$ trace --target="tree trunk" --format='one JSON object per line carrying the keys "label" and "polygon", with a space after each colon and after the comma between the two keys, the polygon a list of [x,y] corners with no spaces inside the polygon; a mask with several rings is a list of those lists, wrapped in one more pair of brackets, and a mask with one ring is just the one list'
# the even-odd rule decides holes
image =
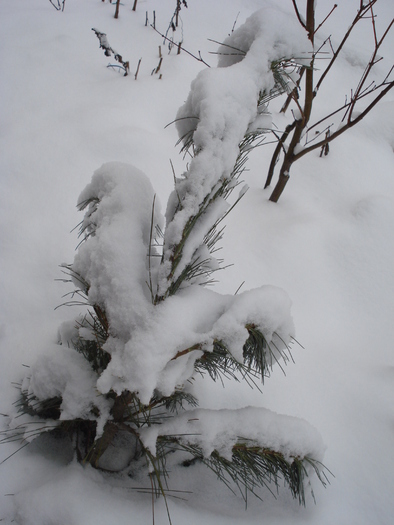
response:
{"label": "tree trunk", "polygon": [[126,390],[125,392],[116,398],[113,407],[111,411],[113,419],[105,424],[103,433],[101,437],[97,439],[85,459],[85,461],[89,462],[94,468],[98,468],[98,463],[101,457],[113,441],[119,430],[119,424],[124,421],[124,416],[127,405],[129,404],[132,398],[132,394]]}
{"label": "tree trunk", "polygon": [[[310,118],[312,109],[312,104],[314,96],[313,89],[313,78],[314,56],[312,56],[310,67],[306,68],[305,77],[305,96],[303,110],[301,119],[295,121],[294,132],[287,151],[284,158],[281,168],[278,181],[269,199],[272,202],[277,202],[282,194],[287,183],[290,177],[290,170],[292,165],[295,160],[295,150],[299,143]],[[306,23],[305,28],[308,33],[308,37],[312,44],[314,43],[315,21],[315,17],[314,0],[307,0],[306,13]],[[287,136],[282,137],[282,145]],[[280,153],[277,147],[276,154]]]}
{"label": "tree trunk", "polygon": [[95,468],[98,468],[98,463],[101,457],[113,441],[119,429],[115,423],[111,422],[107,422],[104,428],[103,435],[97,440],[95,442],[92,448],[89,452],[85,459],[85,461]]}
{"label": "tree trunk", "polygon": [[283,162],[280,172],[278,181],[269,199],[272,202],[276,203],[279,199],[290,177],[290,170],[293,162],[292,158],[285,158]]}

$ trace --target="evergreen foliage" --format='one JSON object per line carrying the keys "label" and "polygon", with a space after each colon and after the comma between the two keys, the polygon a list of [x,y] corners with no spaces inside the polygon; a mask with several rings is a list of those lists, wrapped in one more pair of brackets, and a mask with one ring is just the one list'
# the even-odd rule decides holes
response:
{"label": "evergreen foliage", "polygon": [[[165,421],[177,421],[178,416],[198,406],[198,400],[189,390],[191,378],[166,396],[157,388],[148,403],[142,403],[138,392],[125,389],[122,393],[111,389],[106,393],[96,393],[98,398],[107,402],[111,409],[100,433],[99,418],[103,415],[101,405],[92,402],[86,416],[67,420],[61,418],[63,397],[57,396],[44,400],[29,393],[28,384],[21,387],[22,396],[18,407],[20,414],[47,421],[37,433],[55,427],[55,431],[72,437],[78,459],[97,468],[103,468],[103,460],[108,447],[115,445],[120,432],[128,435],[130,450],[130,462],[145,457],[157,491],[165,496],[165,486],[167,478],[166,459],[171,451],[187,452],[190,458],[182,461],[185,467],[197,461],[204,463],[230,488],[234,484],[245,498],[248,491],[258,496],[258,487],[265,487],[272,483],[278,488],[282,479],[294,498],[305,505],[305,489],[308,472],[315,471],[324,484],[323,467],[316,458],[296,454],[285,454],[246,436],[238,436],[229,458],[216,449],[207,455],[202,445],[184,435],[165,434]],[[185,247],[190,237],[220,199],[225,201],[239,184],[250,151],[264,140],[266,130],[259,128],[246,132],[238,147],[238,154],[232,172],[215,184],[197,205],[197,211],[188,218],[183,228],[180,240],[174,244],[168,243],[164,233],[164,246],[156,280],[152,274],[150,264],[160,240],[154,237],[155,231],[160,236],[160,227],[154,224],[152,211],[148,255],[150,259],[147,280],[154,308],[158,308],[171,297],[177,295],[187,287],[204,285],[212,281],[212,273],[221,268],[219,260],[216,266],[212,263],[217,244],[223,233],[221,223],[243,194],[206,228],[202,244],[207,250],[196,249],[185,261]],[[244,323],[245,339],[241,349],[242,359],[235,357],[224,337],[215,337],[211,349],[203,339],[174,353],[171,362],[194,354],[194,374],[208,375],[213,381],[229,379],[246,382],[252,387],[262,383],[271,374],[272,366],[281,359],[286,363],[292,359],[289,345],[278,331],[268,337],[262,326],[249,321]],[[67,343],[89,363],[92,372],[98,380],[109,366],[113,357],[105,348],[109,338],[117,338],[104,302],[91,302],[89,293],[91,286],[86,275],[82,275],[71,265],[65,265],[64,270],[76,287],[65,305],[84,305],[88,310],[75,321],[74,330]],[[265,111],[267,100],[289,90],[289,68],[294,68],[294,59],[282,59],[271,64],[275,86],[270,92],[261,91],[256,104],[260,114]],[[96,216],[103,202],[98,195],[79,202],[79,209],[85,211],[85,217],[80,225],[81,247],[96,237]],[[189,152],[195,159],[200,153],[194,146],[194,127],[181,138],[183,152]],[[167,215],[167,228],[183,209],[184,201],[178,193],[179,185],[176,180],[175,194],[178,199],[171,214]],[[158,431],[155,451],[146,443],[144,431],[156,427]],[[24,424],[14,426],[14,433],[19,436],[22,430]],[[187,172],[183,180],[188,182]]]}

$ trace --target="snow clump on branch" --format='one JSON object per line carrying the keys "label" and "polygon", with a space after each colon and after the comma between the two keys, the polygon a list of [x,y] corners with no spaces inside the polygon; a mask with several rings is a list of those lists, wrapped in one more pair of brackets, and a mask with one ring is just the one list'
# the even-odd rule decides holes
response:
{"label": "snow clump on branch", "polygon": [[[262,108],[259,108],[257,102],[261,93],[268,93],[276,86],[272,63],[294,59],[298,65],[306,60],[310,44],[303,29],[294,18],[276,6],[268,3],[266,7],[253,14],[240,28],[233,32],[219,49],[219,57],[218,68],[211,68],[201,71],[191,85],[191,90],[185,103],[178,111],[176,125],[180,139],[186,145],[192,141],[195,155],[182,179],[177,180],[176,187],[167,205],[164,261],[171,260],[173,246],[180,242],[188,221],[198,213],[200,204],[217,190],[219,185],[230,179],[239,153],[239,145],[248,131],[261,116]],[[199,239],[195,238],[193,244],[188,253],[198,249],[198,244],[203,242],[205,231],[200,232]],[[163,280],[160,284],[162,291],[167,284],[165,279],[169,264],[162,266]],[[182,269],[188,264],[188,258],[184,257],[181,265]],[[293,86],[290,76],[283,80]]]}

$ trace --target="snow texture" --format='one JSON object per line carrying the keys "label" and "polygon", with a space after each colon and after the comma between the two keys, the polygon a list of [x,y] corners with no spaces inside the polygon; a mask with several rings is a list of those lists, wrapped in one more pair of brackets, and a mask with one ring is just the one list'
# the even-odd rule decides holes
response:
{"label": "snow texture", "polygon": [[[103,307],[111,321],[111,336],[127,341],[133,331],[150,317],[152,310],[147,282],[149,282],[148,270],[149,262],[148,255],[154,198],[154,191],[147,177],[137,169],[121,163],[108,163],[95,172],[91,182],[79,196],[78,205],[92,200],[82,225],[88,235],[87,241],[81,244],[72,266],[74,273],[82,276],[89,286],[88,298],[91,305],[96,304]],[[158,203],[156,201],[153,227],[161,222]],[[153,257],[150,264],[155,264]],[[96,207],[97,198],[100,203]]]}
{"label": "snow texture", "polygon": [[305,421],[297,418],[277,414],[267,409],[254,407],[245,407],[237,410],[226,409],[218,410],[198,409],[187,412],[168,420],[161,425],[142,430],[141,436],[145,446],[155,454],[157,436],[174,436],[184,444],[195,445],[201,448],[204,457],[208,458],[215,450],[223,457],[231,461],[232,455],[232,449],[238,442],[273,450],[282,454],[286,460],[291,462],[295,458],[303,459],[308,456],[318,461],[322,461],[325,448],[321,437],[317,430]]}
{"label": "snow texture", "polygon": [[[253,322],[266,336],[269,344],[274,336],[273,332],[278,333],[284,342],[289,343],[294,330],[290,312],[290,303],[286,295],[282,291],[265,287],[235,296],[224,296],[200,287],[190,287],[156,306],[152,316],[146,320],[145,326],[136,329],[122,350],[112,353],[112,360],[97,384],[102,393],[111,388],[119,393],[124,389],[137,392],[143,403],[148,403],[155,389],[165,396],[171,395],[177,387],[182,387],[193,374],[193,367],[195,360],[202,356],[202,351],[212,351],[214,340],[222,340],[236,359],[242,362],[242,349],[248,335],[245,325]],[[199,344],[201,348],[177,357],[180,353]],[[279,342],[279,348],[283,348],[283,343]],[[245,300],[247,294],[249,301]]]}
{"label": "snow texture", "polygon": [[[30,400],[32,406],[37,405],[37,400],[44,401],[58,397],[62,400],[60,407],[60,422],[69,420],[82,419],[97,421],[97,435],[101,435],[105,424],[108,419],[112,403],[99,393],[96,388],[97,377],[86,360],[73,349],[58,345],[53,345],[39,357],[31,368],[22,385],[22,391]],[[11,423],[11,429],[21,425],[20,414],[16,414]],[[30,440],[32,432],[28,423],[25,438]],[[53,420],[47,429],[51,429],[59,423]],[[93,415],[98,410],[99,415]]]}

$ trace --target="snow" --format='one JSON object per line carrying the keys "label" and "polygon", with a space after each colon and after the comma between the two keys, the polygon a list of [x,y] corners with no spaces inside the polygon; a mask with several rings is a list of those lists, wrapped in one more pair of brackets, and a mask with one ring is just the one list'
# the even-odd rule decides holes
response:
{"label": "snow", "polygon": [[[82,243],[72,265],[72,271],[78,276],[82,276],[89,286],[88,297],[90,304],[97,304],[105,309],[111,321],[112,334],[116,337],[127,339],[135,328],[151,315],[150,294],[146,283],[147,279],[149,261],[147,254],[150,241],[149,235],[151,230],[152,210],[154,205],[153,224],[162,226],[163,221],[159,212],[160,206],[154,199],[154,191],[147,177],[137,169],[126,164],[108,163],[95,172],[91,183],[83,190],[78,199],[78,206],[93,199],[100,200],[98,205],[93,201],[89,206],[81,226],[88,239]],[[76,286],[80,288],[80,282],[75,282]]]}
{"label": "snow", "polygon": [[[104,425],[108,418],[112,403],[99,394],[96,389],[96,376],[87,362],[82,356],[73,350],[59,345],[50,345],[46,352],[42,352],[29,371],[22,384],[22,391],[28,396],[34,396],[36,400],[43,401],[60,396],[62,400],[60,407],[60,421],[82,418],[97,421],[98,429],[98,435],[102,434]],[[16,413],[11,423],[11,428],[21,428],[23,424],[20,414]],[[24,438],[29,441],[33,438],[30,424],[27,424]],[[93,409],[99,409],[99,416],[93,416]],[[57,421],[50,421],[51,428],[57,425]]]}
{"label": "snow", "polygon": [[[249,66],[258,69],[263,66],[263,71],[269,69],[269,63],[286,57],[298,60],[307,59],[310,46],[305,32],[291,12],[284,9],[275,2],[271,1],[266,1],[263,8],[253,13],[242,26],[238,28],[226,38],[219,49],[218,67],[229,67],[241,61],[250,62]],[[273,85],[268,82],[263,88],[269,88]]]}
{"label": "snow", "polygon": [[[159,204],[154,204],[154,191],[147,177],[139,170],[126,164],[112,162],[104,165],[93,175],[92,180],[78,197],[78,208],[87,210],[81,225],[82,241],[70,269],[75,286],[87,295],[87,304],[98,305],[106,314],[111,332],[102,349],[111,354],[111,361],[97,380],[97,391],[106,395],[111,389],[120,395],[125,390],[137,393],[142,403],[148,404],[156,390],[169,397],[178,386],[189,380],[193,373],[193,364],[202,354],[201,350],[192,351],[174,360],[178,353],[197,345],[206,351],[212,351],[215,340],[223,341],[237,360],[243,362],[242,349],[249,336],[246,326],[249,322],[262,331],[268,344],[272,342],[275,359],[280,359],[282,349],[291,342],[294,329],[290,314],[290,300],[282,290],[266,286],[234,296],[225,296],[203,288],[196,284],[154,306],[148,284],[152,289],[152,295],[157,287],[156,275],[160,258],[154,256],[155,247],[149,248],[151,231],[163,223]],[[74,363],[65,373],[67,363],[59,359],[58,366],[43,366],[43,359],[38,359],[27,393],[43,400],[45,392],[50,397],[69,391],[81,390],[76,395],[92,406],[92,401],[84,390],[90,388],[96,392],[95,380],[90,379],[78,389],[79,378],[74,375]],[[229,207],[223,199],[218,199],[201,223],[216,222]],[[81,413],[61,407],[61,420],[69,416],[82,417],[87,410],[80,404]],[[73,347],[73,333],[68,337],[63,323],[62,343]],[[54,393],[50,387],[53,381],[65,385]],[[100,430],[109,416],[109,411],[105,410],[101,417]],[[194,254],[186,244],[185,253]],[[86,326],[79,329],[80,336],[86,330]],[[70,377],[70,385],[64,376],[66,372]]]}
{"label": "snow", "polygon": [[171,419],[159,426],[152,427],[142,430],[142,439],[145,446],[155,453],[157,435],[176,436],[187,444],[200,446],[206,458],[216,449],[220,455],[231,460],[231,454],[232,448],[239,440],[247,442],[249,440],[263,448],[267,447],[282,453],[288,461],[293,457],[303,458],[308,456],[319,461],[323,460],[324,446],[320,434],[305,421],[289,416],[279,415],[263,408],[247,407],[237,410],[224,409],[220,410],[192,410]]}
{"label": "snow", "polygon": [[[201,71],[193,82],[187,99],[176,115],[176,126],[180,139],[186,145],[192,135],[196,156],[191,160],[188,170],[187,178],[178,181],[174,192],[179,200],[179,208],[172,212],[175,195],[170,199],[170,206],[166,213],[167,223],[164,240],[164,261],[171,259],[173,246],[180,242],[185,227],[189,219],[197,214],[201,202],[210,195],[214,195],[219,183],[231,178],[231,174],[239,152],[238,146],[252,123],[257,119],[261,120],[258,110],[257,101],[260,92],[269,92],[274,86],[274,77],[270,67],[270,62],[279,61],[285,56],[291,59],[305,56],[309,46],[305,33],[290,16],[274,6],[257,11],[219,47],[219,59],[217,68],[209,68]],[[209,229],[205,228],[199,242],[195,240],[184,255],[177,269],[178,274],[184,269]],[[224,54],[234,46],[242,52],[236,56]],[[164,283],[160,283],[160,289],[164,291],[168,285],[163,276]],[[285,25],[290,30],[285,32],[278,29]]]}
{"label": "snow", "polygon": [[[356,523],[362,525],[391,523],[393,512],[392,398],[393,376],[393,235],[394,156],[393,149],[394,97],[390,94],[363,122],[332,143],[329,155],[322,160],[313,152],[294,165],[289,184],[277,206],[267,201],[270,192],[262,189],[272,150],[270,145],[251,152],[244,178],[250,189],[226,219],[226,230],[220,255],[230,267],[217,274],[220,281],[212,290],[183,291],[184,297],[172,298],[167,308],[183,313],[175,330],[185,329],[177,348],[209,338],[223,326],[223,334],[243,311],[242,302],[254,294],[259,305],[271,288],[282,312],[284,303],[290,306],[301,347],[293,346],[294,363],[285,367],[286,377],[277,366],[262,387],[263,395],[240,384],[212,384],[207,378],[195,380],[191,391],[199,396],[200,407],[225,412],[249,406],[306,420],[320,432],[327,447],[323,461],[335,476],[326,490],[313,482],[317,505],[310,498],[304,510],[282,490],[276,498],[267,491],[263,503],[249,499],[246,512],[242,499],[221,486],[210,473],[197,466],[192,476],[187,469],[174,469],[169,488],[191,490],[184,501],[168,498],[173,523],[258,523],[263,516],[270,524],[292,525],[309,522],[323,525]],[[145,25],[145,11],[156,11],[157,23],[164,32],[175,8],[171,0],[139,0],[136,14],[125,1],[118,20],[113,19],[114,6],[97,0],[67,0],[63,14],[45,1],[21,0],[0,4],[2,35],[2,98],[0,228],[2,276],[0,282],[1,412],[8,414],[18,394],[10,382],[22,380],[28,364],[33,375],[43,373],[47,379],[56,371],[58,381],[44,385],[52,394],[61,390],[70,366],[75,379],[88,372],[68,348],[56,344],[59,324],[76,317],[79,308],[53,310],[70,288],[54,280],[62,276],[58,264],[73,260],[78,236],[67,234],[82,219],[75,209],[77,197],[99,167],[113,161],[140,187],[133,207],[128,206],[128,189],[121,190],[106,203],[114,210],[121,206],[130,214],[129,234],[137,250],[145,250],[146,240],[135,222],[139,200],[149,227],[154,193],[163,205],[172,190],[171,156],[177,174],[186,170],[173,146],[177,139],[175,127],[163,128],[174,119],[197,75],[216,77],[222,88],[226,67],[210,72],[184,53],[164,55],[161,80],[150,72],[157,66],[160,37]],[[78,465],[37,440],[0,465],[0,518],[4,523],[35,524],[143,523],[152,521],[151,496],[137,492],[135,486],[146,487],[150,480],[108,475]],[[184,46],[216,65],[209,53],[218,47],[205,39],[225,40],[239,12],[237,27],[262,5],[260,0],[190,1],[188,9],[182,9]],[[328,105],[340,103],[351,85],[355,88],[368,42],[365,25],[349,44],[349,51],[316,98],[316,118],[325,110],[318,103],[329,92]],[[138,281],[128,281],[142,311],[150,311],[150,293],[145,283],[146,265],[123,242],[102,238],[120,251],[115,256],[124,269],[130,259],[138,265]],[[165,354],[150,383],[169,390],[189,373],[195,355],[166,368],[170,354]],[[107,60],[99,50],[92,26],[104,31],[112,45],[130,62],[131,74],[126,78],[106,68]],[[321,32],[338,38],[360,3],[339,1],[338,16],[328,20]],[[71,389],[63,410],[75,412],[89,410],[91,398],[72,398],[79,389]],[[161,320],[151,317],[152,339],[160,326],[164,348],[175,344],[172,329],[162,332],[167,314]],[[193,312],[184,307],[192,293],[201,293],[200,324],[193,325]],[[379,0],[378,27],[393,16],[390,0]],[[168,523],[162,498],[154,503],[156,523]],[[252,104],[241,115],[239,133],[252,122]],[[2,460],[20,448],[19,443],[7,443],[0,448]],[[382,52],[389,64],[394,49],[391,36]],[[209,144],[211,135],[222,130],[212,128],[201,133],[201,144]],[[118,317],[118,330],[126,342],[128,321]],[[102,286],[124,287],[108,278],[93,292],[102,297]],[[292,321],[288,309],[282,330],[292,334]],[[272,105],[274,123],[281,128],[284,121]],[[147,174],[154,191],[134,168],[120,167],[132,165]],[[243,290],[232,303],[229,299],[245,279]],[[142,56],[141,69],[136,82],[132,73]],[[132,309],[135,303],[124,293],[119,295]],[[91,263],[107,265],[102,253]],[[283,2],[280,9],[292,15],[291,5]],[[324,5],[318,4],[320,20],[326,16]],[[229,309],[219,318],[216,313],[225,304]],[[270,35],[275,34],[275,24],[266,23]],[[54,356],[58,349],[66,350],[59,361]],[[70,325],[63,325],[63,341],[72,335],[65,333]],[[246,58],[235,66],[246,69]],[[224,151],[221,161],[231,164]],[[116,384],[116,375],[105,386]],[[290,21],[282,25],[291,32]],[[118,304],[112,306],[116,318]]]}

